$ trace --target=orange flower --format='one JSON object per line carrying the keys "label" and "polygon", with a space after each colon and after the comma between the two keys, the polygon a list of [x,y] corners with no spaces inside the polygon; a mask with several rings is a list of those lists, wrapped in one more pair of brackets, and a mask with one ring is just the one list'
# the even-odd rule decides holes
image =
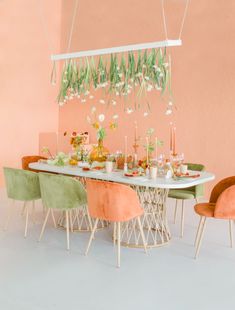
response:
{"label": "orange flower", "polygon": [[110,123],[110,128],[111,130],[115,130],[117,127],[117,123],[113,122]]}
{"label": "orange flower", "polygon": [[100,124],[97,122],[96,122],[92,124],[93,128],[97,129],[97,131],[100,127]]}

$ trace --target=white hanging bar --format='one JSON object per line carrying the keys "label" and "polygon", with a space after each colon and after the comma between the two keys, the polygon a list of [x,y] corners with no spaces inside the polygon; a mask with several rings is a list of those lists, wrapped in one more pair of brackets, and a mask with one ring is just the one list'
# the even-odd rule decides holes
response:
{"label": "white hanging bar", "polygon": [[82,51],[78,52],[61,54],[51,55],[51,60],[54,61],[71,59],[78,58],[94,56],[111,54],[124,53],[122,52],[134,51],[158,48],[177,46],[181,46],[182,44],[181,38],[177,40],[171,40],[159,41],[155,42],[138,44],[122,46],[109,48],[93,50]]}

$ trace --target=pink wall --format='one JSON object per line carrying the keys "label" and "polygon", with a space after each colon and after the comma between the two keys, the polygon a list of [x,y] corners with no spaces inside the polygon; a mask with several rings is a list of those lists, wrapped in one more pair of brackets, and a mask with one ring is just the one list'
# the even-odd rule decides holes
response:
{"label": "pink wall", "polygon": [[[50,80],[51,62],[49,58],[50,54],[41,23],[37,1],[25,0],[13,0],[11,1],[0,1],[0,18],[1,22],[0,33],[0,133],[0,186],[3,181],[2,170],[2,166],[12,166],[19,167],[21,156],[28,154],[38,154],[40,132],[57,132],[58,126],[58,107],[55,102],[57,90],[50,85]],[[61,10],[60,1],[54,0],[49,1],[42,1],[45,18],[54,49],[58,52],[60,41],[60,26]]]}
{"label": "pink wall", "polygon": [[[177,110],[173,118],[177,128],[177,139],[178,151],[184,152],[187,160],[206,163],[207,169],[216,173],[218,179],[227,175],[234,174],[235,167],[233,146],[234,142],[233,135],[235,128],[234,82],[235,50],[234,40],[235,22],[233,15],[235,4],[232,0],[225,1],[199,0],[191,3],[183,34],[183,46],[171,50],[173,61],[173,87]],[[58,124],[58,108],[54,100],[57,94],[57,87],[53,88],[49,82],[51,66],[48,48],[40,21],[37,4],[29,0],[14,0],[12,1],[0,1],[0,17],[1,21],[0,38],[0,62],[1,66],[0,75],[1,90],[0,95],[0,136],[1,142],[0,165],[20,166],[21,155],[38,153],[39,137],[40,132],[56,132]],[[129,0],[110,1],[100,0],[96,6],[93,0],[80,0],[78,14],[72,44],[71,51],[94,48],[99,48],[131,43],[146,42],[164,38],[160,12],[160,1],[152,0],[143,1]],[[149,117],[143,118],[144,109],[129,116],[123,113],[122,107],[105,111],[107,118],[114,113],[120,114],[119,129],[114,133],[110,133],[106,143],[111,151],[123,148],[123,137],[127,132],[130,141],[134,133],[134,120],[138,121],[140,132],[144,133],[150,127],[156,128],[157,135],[166,142],[163,151],[167,151],[170,119],[164,115],[164,105],[158,96],[151,95],[152,112]],[[60,51],[60,36],[62,51],[66,50],[74,2],[62,0],[62,9],[60,0],[43,1],[48,30],[55,51]],[[66,130],[89,130],[94,143],[96,133],[90,128],[85,119],[93,103],[89,102],[84,105],[74,101],[59,110],[60,148],[69,147],[61,134]],[[183,12],[178,0],[168,0],[166,10],[169,27],[169,37],[177,37],[180,18]],[[105,108],[99,104],[100,95],[96,94],[94,102],[101,112]],[[0,185],[2,182],[2,172],[0,172]]]}
{"label": "pink wall", "polygon": [[[235,76],[235,46],[234,42],[235,24],[234,14],[235,10],[235,2],[231,0],[225,1],[203,0],[191,1],[190,7],[183,34],[183,46],[172,49],[173,67],[173,89],[177,110],[173,116],[173,120],[177,127],[177,147],[178,151],[184,152],[188,161],[205,163],[208,170],[216,174],[217,180],[228,175],[234,175],[235,171],[234,133],[235,129],[235,90],[234,86]],[[93,0],[81,0],[73,40],[72,51],[86,49],[107,47],[131,43],[158,40],[163,38],[159,1],[153,0],[142,1],[126,0],[112,1],[100,0],[99,5],[95,5]],[[159,137],[163,139],[168,147],[168,129],[171,118],[165,116],[162,102],[159,97],[151,96],[152,112],[149,117],[143,119],[143,110],[129,116],[124,114],[122,108],[116,108],[120,116],[119,129],[115,134],[110,133],[106,143],[111,150],[123,149],[124,134],[128,134],[130,141],[133,137],[134,129],[133,123],[136,118],[143,134],[148,127],[155,127]],[[62,133],[66,130],[90,130],[93,142],[95,138],[94,130],[90,128],[85,119],[90,110],[92,103],[83,104],[73,101],[60,109],[59,117],[60,139],[62,149],[66,145]],[[172,0],[167,2],[167,18],[169,25],[169,37],[176,37],[179,29],[179,16],[182,16],[182,8],[177,4],[185,2]],[[71,14],[72,3],[64,0],[63,5],[62,36],[62,49],[65,50]],[[102,107],[98,102],[99,96],[96,95],[95,104],[102,111]],[[107,114],[112,114],[113,110],[107,110]]]}

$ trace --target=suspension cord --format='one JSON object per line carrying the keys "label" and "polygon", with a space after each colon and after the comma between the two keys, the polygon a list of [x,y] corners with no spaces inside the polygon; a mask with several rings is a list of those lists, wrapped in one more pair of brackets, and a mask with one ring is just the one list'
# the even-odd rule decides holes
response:
{"label": "suspension cord", "polygon": [[168,40],[168,34],[166,22],[165,9],[164,4],[164,0],[161,0],[162,15],[163,19],[163,23],[165,35],[166,40]]}
{"label": "suspension cord", "polygon": [[78,0],[75,0],[74,9],[72,20],[70,31],[68,43],[67,49],[67,53],[69,52],[71,45],[72,37],[75,23],[77,11],[78,11]]}
{"label": "suspension cord", "polygon": [[186,3],[183,17],[182,21],[179,35],[179,39],[181,39],[181,37],[183,29],[185,22],[186,17],[187,15],[189,4],[189,0],[186,0]]}
{"label": "suspension cord", "polygon": [[45,20],[43,12],[43,9],[42,0],[36,0],[36,1],[38,4],[38,10],[40,21],[44,34],[48,47],[49,53],[52,54],[53,54],[53,50],[54,50],[52,42],[51,42],[49,34],[47,29]]}

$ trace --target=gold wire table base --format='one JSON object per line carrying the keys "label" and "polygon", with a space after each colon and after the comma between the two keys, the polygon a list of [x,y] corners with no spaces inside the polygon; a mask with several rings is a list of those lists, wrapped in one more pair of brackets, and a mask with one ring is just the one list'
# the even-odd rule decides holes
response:
{"label": "gold wire table base", "polygon": [[[170,242],[171,236],[168,225],[166,211],[166,201],[168,194],[168,189],[155,188],[143,186],[131,186],[137,193],[141,205],[144,210],[144,212],[141,218],[141,224],[143,228],[146,244],[148,248],[158,247],[165,245]],[[137,219],[133,219],[128,222],[121,223],[121,245],[125,247],[136,248],[144,248],[144,247],[137,221]],[[73,231],[78,232],[91,232],[92,228],[94,225],[94,220],[89,215],[87,207],[86,205],[81,208],[73,210],[72,217],[72,223]],[[97,229],[103,229],[108,227],[109,223],[105,221],[99,220],[97,227]],[[62,228],[66,228],[64,215],[63,212],[58,222],[58,226]],[[80,181],[86,186],[86,178],[79,178]]]}
{"label": "gold wire table base", "polygon": [[[140,186],[134,186],[131,188],[135,189],[139,197],[141,205],[144,209],[144,213],[141,218],[141,222],[144,232],[145,240],[148,248],[159,247],[165,245],[170,242],[171,236],[170,231],[168,225],[166,213],[166,201],[168,194],[168,189],[151,188]],[[142,240],[140,231],[138,226],[137,219],[133,219],[128,222],[121,223],[121,245],[126,247],[135,248],[144,248]]]}

